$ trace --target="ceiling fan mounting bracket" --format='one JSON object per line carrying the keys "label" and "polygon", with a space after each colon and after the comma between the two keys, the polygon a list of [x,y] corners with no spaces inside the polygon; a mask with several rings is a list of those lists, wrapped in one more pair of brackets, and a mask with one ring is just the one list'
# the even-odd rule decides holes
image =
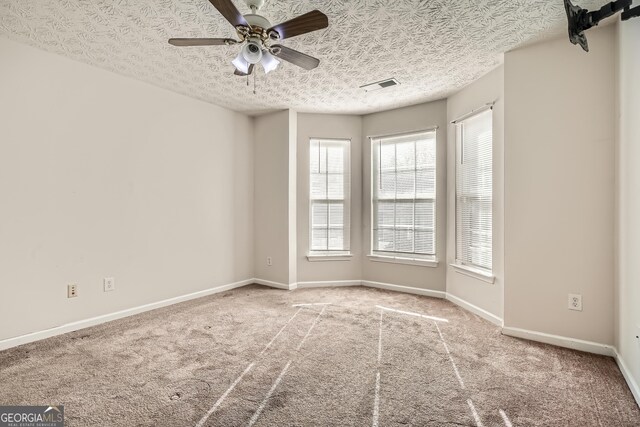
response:
{"label": "ceiling fan mounting bracket", "polygon": [[265,0],[246,0],[247,5],[253,12],[254,13],[262,8],[265,2]]}

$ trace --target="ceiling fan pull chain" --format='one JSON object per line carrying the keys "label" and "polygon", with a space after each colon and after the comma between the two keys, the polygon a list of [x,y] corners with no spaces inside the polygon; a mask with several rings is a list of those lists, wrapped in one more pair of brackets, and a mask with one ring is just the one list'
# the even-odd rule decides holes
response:
{"label": "ceiling fan pull chain", "polygon": [[257,72],[253,74],[254,78],[254,86],[253,93],[255,96],[256,92],[256,76]]}

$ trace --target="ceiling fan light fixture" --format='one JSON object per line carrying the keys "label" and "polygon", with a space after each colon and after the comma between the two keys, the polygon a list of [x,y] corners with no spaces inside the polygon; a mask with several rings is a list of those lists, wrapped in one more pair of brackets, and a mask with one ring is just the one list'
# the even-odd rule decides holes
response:
{"label": "ceiling fan light fixture", "polygon": [[256,64],[260,62],[263,55],[262,51],[262,47],[259,39],[252,38],[248,41],[246,45],[242,47],[241,53],[245,60],[250,64]]}
{"label": "ceiling fan light fixture", "polygon": [[273,71],[277,68],[280,63],[274,56],[267,51],[265,50],[263,53],[261,62],[265,72],[265,74],[267,74],[272,71]]}
{"label": "ceiling fan light fixture", "polygon": [[239,71],[245,74],[248,74],[249,64],[245,59],[243,55],[242,50],[238,55],[232,62],[232,63],[236,68]]}

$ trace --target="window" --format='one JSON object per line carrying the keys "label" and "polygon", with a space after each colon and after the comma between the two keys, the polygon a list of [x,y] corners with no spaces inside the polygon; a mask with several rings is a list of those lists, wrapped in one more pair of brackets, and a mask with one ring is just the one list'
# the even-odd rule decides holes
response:
{"label": "window", "polygon": [[456,263],[488,271],[492,271],[492,110],[488,109],[456,123],[457,156],[456,163]]}
{"label": "window", "polygon": [[372,255],[386,257],[435,261],[436,187],[436,131],[423,132],[372,139]]}
{"label": "window", "polygon": [[350,140],[343,140],[310,139],[310,254],[319,255],[348,254],[350,249]]}

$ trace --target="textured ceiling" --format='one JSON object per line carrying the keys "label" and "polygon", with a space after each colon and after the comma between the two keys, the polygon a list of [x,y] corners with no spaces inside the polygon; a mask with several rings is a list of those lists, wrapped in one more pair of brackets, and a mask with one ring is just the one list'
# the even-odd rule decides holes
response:
{"label": "textured ceiling", "polygon": [[[322,11],[330,18],[328,29],[285,40],[281,43],[319,58],[322,62],[316,70],[306,71],[286,62],[266,77],[261,69],[257,74],[257,95],[247,84],[246,78],[234,76],[231,61],[238,51],[239,46],[173,47],[166,42],[170,37],[234,37],[234,30],[207,0],[0,0],[0,35],[153,84],[180,93],[239,111],[254,113],[290,108],[303,112],[344,113],[362,114],[446,97],[497,66],[502,61],[502,53],[537,38],[565,34],[566,22],[562,0],[352,0],[346,1],[268,0],[260,13],[276,24],[316,8]],[[367,94],[359,86],[395,76],[401,85]],[[578,3],[586,8],[600,7],[605,1],[586,0]],[[249,12],[243,0],[233,0],[242,13]]]}

